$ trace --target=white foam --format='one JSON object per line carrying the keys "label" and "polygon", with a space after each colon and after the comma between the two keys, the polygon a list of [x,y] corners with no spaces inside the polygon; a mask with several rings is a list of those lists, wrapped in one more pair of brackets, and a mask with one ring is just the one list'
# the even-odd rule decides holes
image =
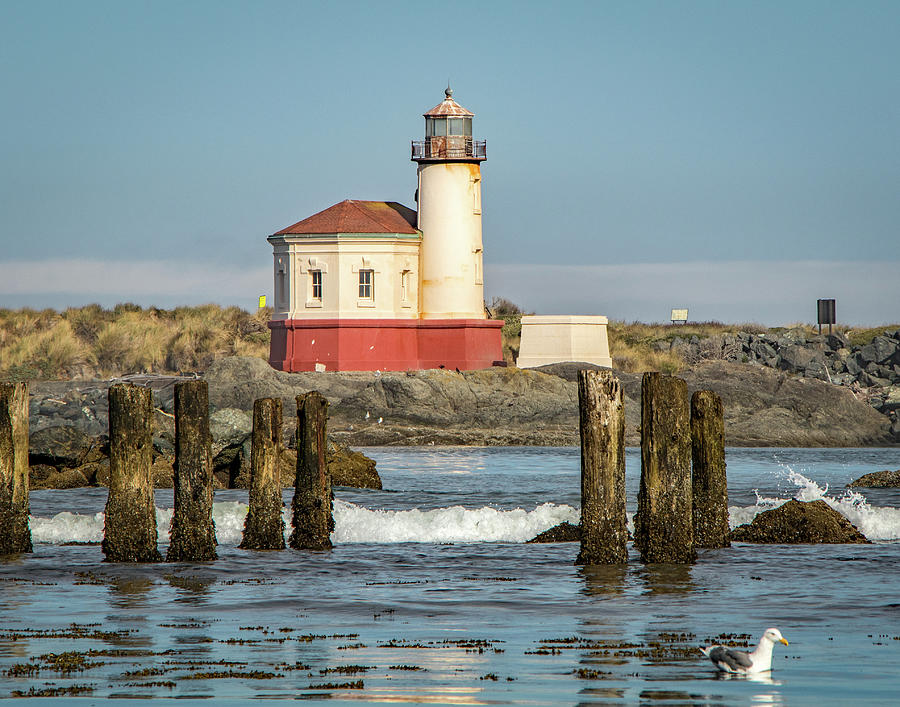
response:
{"label": "white foam", "polygon": [[[335,530],[331,537],[334,543],[471,542],[523,542],[564,521],[579,523],[579,511],[571,506],[545,503],[528,512],[524,509],[500,510],[490,507],[468,509],[458,506],[428,510],[387,511],[370,509],[337,499],[334,505]],[[30,524],[33,542],[52,544],[71,542],[100,542],[103,536],[104,516],[103,512],[91,515],[63,512],[49,518],[31,516]],[[236,545],[240,543],[248,506],[239,502],[214,503],[213,510],[217,540],[221,545]],[[161,543],[167,542],[173,510],[156,508],[158,536]],[[290,509],[284,508],[286,535],[290,532]]]}
{"label": "white foam", "polygon": [[425,511],[415,509],[404,511],[372,510],[336,499],[334,511],[335,524],[334,543],[463,542],[523,542],[564,521],[579,523],[578,511],[570,506],[545,503],[530,511],[522,509],[500,510],[490,507],[471,509],[456,506]]}
{"label": "white foam", "polygon": [[69,542],[102,542],[103,534],[104,516],[102,512],[91,515],[83,515],[66,511],[49,518],[30,516],[29,521],[33,542],[51,544],[59,544]]}
{"label": "white foam", "polygon": [[[822,500],[845,517],[870,541],[893,541],[900,540],[900,509],[885,507],[871,506],[862,494],[851,489],[843,489],[839,496],[829,496],[827,483],[823,488],[814,481],[786,465],[787,479],[797,487],[797,491],[792,498],[806,502],[817,500]],[[758,492],[756,505],[747,507],[729,506],[729,523],[731,528],[751,522],[758,513],[778,507],[792,499],[776,497],[763,497]]]}

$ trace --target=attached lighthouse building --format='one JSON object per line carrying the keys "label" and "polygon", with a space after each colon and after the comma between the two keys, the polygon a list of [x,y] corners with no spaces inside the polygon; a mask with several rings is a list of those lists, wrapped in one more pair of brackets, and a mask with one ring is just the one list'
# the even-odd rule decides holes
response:
{"label": "attached lighthouse building", "polygon": [[345,200],[269,236],[274,258],[274,316],[269,325],[271,332],[270,365],[284,371],[327,370],[403,370],[439,367],[466,369],[485,368],[502,359],[500,332],[502,322],[487,319],[484,312],[483,255],[481,216],[481,162],[487,158],[485,142],[472,139],[472,114],[454,101],[449,87],[444,100],[425,115],[425,140],[412,142],[412,160],[418,163],[418,213],[398,203]]}

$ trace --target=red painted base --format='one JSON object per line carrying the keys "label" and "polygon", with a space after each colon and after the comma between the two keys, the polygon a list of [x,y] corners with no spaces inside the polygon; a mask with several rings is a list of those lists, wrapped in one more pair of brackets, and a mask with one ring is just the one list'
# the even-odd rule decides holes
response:
{"label": "red painted base", "polygon": [[275,369],[291,372],[315,370],[316,364],[323,364],[328,371],[413,370],[443,367],[449,369],[469,370],[487,368],[502,359],[501,329],[503,321],[466,319],[424,320],[380,319],[370,320],[309,319],[305,320],[270,320],[271,340],[269,362]]}

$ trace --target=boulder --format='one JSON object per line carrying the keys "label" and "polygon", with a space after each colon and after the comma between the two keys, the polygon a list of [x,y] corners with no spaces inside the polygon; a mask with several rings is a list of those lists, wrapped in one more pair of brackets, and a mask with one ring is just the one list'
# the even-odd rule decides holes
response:
{"label": "boulder", "polygon": [[566,521],[559,524],[539,534],[533,538],[527,541],[527,543],[547,543],[570,542],[577,542],[581,540],[581,527]]}
{"label": "boulder", "polygon": [[762,359],[767,360],[774,359],[778,354],[774,347],[763,341],[757,343],[754,349],[755,351]]}
{"label": "boulder", "polygon": [[34,490],[41,489],[65,489],[85,487],[91,484],[78,469],[65,468],[60,470],[56,470],[45,475],[42,474],[43,478],[33,487]]}
{"label": "boulder", "polygon": [[794,327],[785,331],[784,331],[780,338],[784,345],[797,344],[802,345],[806,344],[808,340],[806,331],[801,327]]}
{"label": "boulder", "polygon": [[219,479],[225,488],[250,488],[251,466],[252,438],[248,436],[238,443],[221,449],[213,458],[212,463],[214,476]]}
{"label": "boulder", "polygon": [[252,434],[252,417],[248,413],[236,408],[224,408],[216,411],[210,415],[209,423],[212,440],[212,455],[214,459],[224,448],[239,446]]}
{"label": "boulder", "polygon": [[[382,482],[376,470],[376,462],[362,454],[329,439],[326,460],[327,468],[332,477],[332,486],[343,486],[357,488],[382,489]],[[214,475],[225,488],[250,488],[250,448],[246,450],[239,450],[232,467],[218,467]],[[291,488],[295,486],[297,450],[285,448],[279,461],[279,474],[283,488]]]}
{"label": "boulder", "polygon": [[823,363],[825,358],[821,353],[797,344],[792,344],[780,349],[779,354],[781,359],[778,365],[779,369],[795,372],[804,371],[812,362]]}
{"label": "boulder", "polygon": [[[701,389],[713,390],[722,397],[725,407],[727,444],[734,446],[793,446],[798,447],[882,445],[891,441],[889,420],[863,401],[857,399],[849,389],[813,379],[800,379],[768,368],[713,361],[698,365],[679,374],[688,384],[690,392]],[[627,444],[639,444],[639,436],[631,425],[629,409],[639,416],[640,404],[640,376],[616,373],[625,386],[626,402],[626,435],[632,434]]]}
{"label": "boulder", "polygon": [[900,411],[900,385],[895,384],[883,389],[878,397],[869,402],[883,414],[888,415],[895,411]]}
{"label": "boulder", "polygon": [[875,387],[886,388],[891,386],[891,382],[889,379],[880,377],[872,374],[866,371],[862,371],[859,375],[857,379],[862,386],[867,387]]}
{"label": "boulder", "polygon": [[47,484],[47,480],[53,477],[58,473],[58,469],[52,465],[42,464],[31,464],[29,471],[29,486],[31,490],[50,488]]}
{"label": "boulder", "polygon": [[807,502],[791,500],[777,508],[758,514],[749,525],[743,525],[736,528],[731,532],[730,539],[735,542],[778,544],[858,544],[870,542],[849,521],[822,500]]}
{"label": "boulder", "polygon": [[883,336],[876,336],[870,343],[864,346],[859,350],[858,355],[861,362],[868,363],[873,362],[879,364],[891,361],[897,353],[898,349],[898,342],[894,339]]}
{"label": "boulder", "polygon": [[879,488],[900,488],[900,470],[895,471],[885,470],[884,471],[874,472],[866,474],[860,477],[848,484],[849,487]]}
{"label": "boulder", "polygon": [[838,333],[826,334],[824,340],[825,345],[830,349],[834,351],[837,351],[841,349],[846,349],[850,348],[849,340],[843,335]]}
{"label": "boulder", "polygon": [[856,358],[854,356],[850,356],[844,359],[844,366],[847,372],[851,375],[855,377],[859,375],[863,370]]}
{"label": "boulder", "polygon": [[817,360],[812,360],[806,367],[804,371],[804,375],[810,378],[814,378],[825,381],[830,380],[828,371],[824,363]]}
{"label": "boulder", "polygon": [[78,466],[84,461],[95,445],[95,440],[84,433],[80,428],[73,425],[60,425],[44,428],[32,433],[29,440],[29,460],[31,464],[44,464],[56,467],[72,468]]}
{"label": "boulder", "polygon": [[382,489],[382,482],[376,470],[376,462],[359,452],[329,440],[326,461],[328,472],[332,475],[332,486],[344,486],[357,488]]}
{"label": "boulder", "polygon": [[100,460],[88,462],[78,467],[78,471],[82,473],[91,485],[98,486],[108,486],[109,480],[109,461],[107,457]]}
{"label": "boulder", "polygon": [[[332,485],[356,488],[382,489],[382,482],[376,470],[376,462],[361,453],[329,440],[326,461],[327,468],[332,477]],[[279,465],[279,470],[282,486],[289,489],[295,485],[296,473],[296,451],[292,449],[284,449]]]}
{"label": "boulder", "polygon": [[151,476],[154,488],[173,488],[174,484],[174,457],[165,456],[159,455],[153,462],[151,466]]}

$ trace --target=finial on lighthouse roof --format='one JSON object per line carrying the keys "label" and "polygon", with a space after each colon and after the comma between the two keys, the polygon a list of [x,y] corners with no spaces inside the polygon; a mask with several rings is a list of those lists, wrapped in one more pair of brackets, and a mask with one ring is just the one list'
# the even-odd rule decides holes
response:
{"label": "finial on lighthouse roof", "polygon": [[452,97],[453,91],[448,82],[448,86],[445,90],[445,99],[439,104],[423,115],[427,117],[471,117],[475,115],[456,103]]}

